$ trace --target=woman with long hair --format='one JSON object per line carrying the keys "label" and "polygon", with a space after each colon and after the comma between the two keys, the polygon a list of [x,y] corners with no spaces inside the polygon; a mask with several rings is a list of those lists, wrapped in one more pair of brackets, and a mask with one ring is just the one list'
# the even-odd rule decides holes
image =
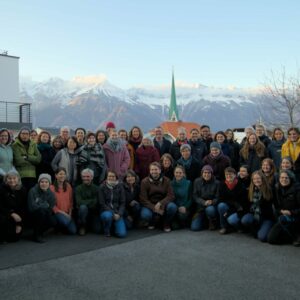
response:
{"label": "woman with long hair", "polygon": [[263,143],[259,141],[259,140],[255,133],[251,133],[248,137],[244,145],[240,151],[240,165],[248,165],[250,174],[251,174],[255,171],[259,170],[261,167],[262,160],[267,157],[267,154],[266,149]]}
{"label": "woman with long hair", "polygon": [[252,173],[251,182],[248,195],[250,203],[250,212],[243,216],[241,220],[242,225],[254,231],[255,235],[260,241],[265,242],[267,241],[268,234],[272,227],[274,222],[273,207],[273,199],[272,190],[264,174],[260,171],[256,171]]}
{"label": "woman with long hair", "polygon": [[267,149],[268,151],[268,155],[274,162],[277,170],[279,170],[282,157],[281,153],[282,151],[282,147],[286,140],[284,134],[283,130],[280,128],[278,127],[273,130],[272,139],[271,143],[269,144]]}
{"label": "woman with long hair", "polygon": [[135,152],[141,143],[143,138],[143,133],[140,127],[136,126],[133,126],[130,130],[128,136],[128,141],[133,147]]}
{"label": "woman with long hair", "polygon": [[265,176],[271,188],[273,189],[275,184],[275,179],[276,167],[272,159],[268,158],[266,158],[262,161],[262,165],[261,170],[262,172]]}
{"label": "woman with long hair", "polygon": [[167,177],[171,180],[173,179],[174,175],[174,161],[172,157],[169,153],[164,153],[166,154],[163,154],[160,160],[162,174]]}
{"label": "woman with long hair", "polygon": [[230,153],[229,157],[231,160],[232,167],[237,171],[239,170],[239,159],[240,145],[235,139],[234,133],[232,129],[227,129],[225,132],[227,142],[230,148]]}

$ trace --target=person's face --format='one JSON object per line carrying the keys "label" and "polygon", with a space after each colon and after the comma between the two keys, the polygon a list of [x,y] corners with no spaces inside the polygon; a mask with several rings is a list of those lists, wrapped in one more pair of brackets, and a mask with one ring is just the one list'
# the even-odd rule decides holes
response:
{"label": "person's face", "polygon": [[216,141],[221,144],[225,141],[225,137],[221,134],[218,134],[216,137]]}
{"label": "person's face", "polygon": [[9,175],[6,180],[7,185],[11,188],[13,189],[14,188],[18,185],[18,177],[14,175]]}
{"label": "person's face", "polygon": [[140,132],[138,128],[134,128],[132,131],[132,134],[133,138],[137,139],[138,138],[140,137]]}
{"label": "person's face", "polygon": [[262,170],[265,174],[269,174],[271,171],[271,167],[269,163],[265,161],[266,162],[263,162],[262,166]]}
{"label": "person's face", "polygon": [[247,169],[242,167],[241,167],[239,171],[239,174],[240,178],[244,178],[248,177],[248,174],[249,176]]}
{"label": "person's face", "polygon": [[226,181],[229,181],[227,182],[232,183],[234,180],[236,176],[234,173],[229,172],[227,173],[226,171],[225,176]]}
{"label": "person's face", "polygon": [[148,139],[143,139],[142,144],[143,142],[143,145],[147,147],[147,146],[151,146],[151,141]]}
{"label": "person's face", "polygon": [[260,137],[261,136],[264,134],[264,129],[260,127],[257,127],[256,130],[256,135]]}
{"label": "person's face", "polygon": [[256,144],[257,140],[255,135],[251,134],[253,135],[250,135],[248,140],[250,145],[252,146]]}
{"label": "person's face", "polygon": [[91,145],[95,145],[96,141],[96,140],[95,136],[92,135],[88,137],[90,138],[87,139],[88,144]]}
{"label": "person's face", "polygon": [[178,135],[179,140],[183,141],[184,140],[186,139],[186,133],[184,132],[179,132]]}
{"label": "person's face", "polygon": [[198,140],[200,137],[200,135],[198,131],[195,130],[191,132],[191,139],[194,141]]}
{"label": "person's face", "polygon": [[206,128],[201,129],[201,134],[204,139],[205,139],[209,136],[210,132],[209,128],[205,127]]}
{"label": "person's face", "polygon": [[37,133],[33,131],[33,132],[30,133],[30,139],[33,141],[37,141],[37,137],[38,137]]}
{"label": "person's face", "polygon": [[283,132],[280,130],[276,130],[274,133],[274,137],[276,141],[279,141],[283,139]]}
{"label": "person's face", "polygon": [[110,172],[108,172],[107,179],[107,181],[109,181],[113,182],[117,180],[116,175],[114,173]]}
{"label": "person's face", "polygon": [[122,130],[119,134],[119,137],[123,140],[127,140],[127,133],[123,131]]}
{"label": "person's face", "polygon": [[226,135],[227,140],[232,140],[233,136],[233,132],[232,131],[228,131],[225,133]]}
{"label": "person's face", "polygon": [[290,161],[286,159],[283,159],[281,163],[281,169],[284,170],[288,170],[292,169],[292,165]]}
{"label": "person's face", "polygon": [[50,185],[49,181],[46,179],[41,179],[39,183],[39,185],[40,189],[44,191],[48,190],[48,189]]}
{"label": "person's face", "polygon": [[279,180],[280,184],[284,187],[290,185],[291,181],[288,175],[288,174],[283,172],[283,173],[280,174]]}
{"label": "person's face", "polygon": [[76,138],[79,140],[83,140],[84,138],[84,131],[79,129],[79,130],[76,131]]}
{"label": "person's face", "polygon": [[27,131],[23,131],[20,133],[20,137],[21,141],[26,142],[28,142],[30,138],[30,133]]}
{"label": "person's face", "polygon": [[62,147],[62,143],[58,140],[54,140],[53,142],[53,146],[58,149]]}
{"label": "person's face", "polygon": [[135,184],[136,180],[136,178],[130,174],[129,173],[126,177],[126,180],[127,184],[131,185]]}
{"label": "person's face", "polygon": [[166,169],[170,167],[171,165],[171,163],[170,159],[169,159],[166,157],[164,157],[162,163],[164,168],[166,168]]}
{"label": "person's face", "polygon": [[246,129],[245,132],[247,139],[250,135],[251,134],[253,133],[253,130],[251,129]]}
{"label": "person's face", "polygon": [[7,144],[7,143],[9,139],[9,135],[7,131],[3,131],[0,135],[0,144],[4,144],[3,145]]}
{"label": "person's face", "polygon": [[76,144],[72,139],[69,139],[67,145],[68,149],[71,150],[75,150],[77,145]]}
{"label": "person's face", "polygon": [[155,137],[157,140],[161,140],[163,136],[163,134],[162,129],[158,128],[159,129],[155,129]]}
{"label": "person's face", "polygon": [[214,148],[214,147],[210,149],[210,152],[213,157],[217,157],[220,153],[220,150],[218,148]]}
{"label": "person's face", "polygon": [[160,176],[161,172],[161,171],[157,166],[151,165],[150,170],[150,175],[154,178],[158,178]]}
{"label": "person's face", "polygon": [[174,176],[177,181],[181,180],[184,176],[184,171],[183,173],[182,169],[178,168],[176,168],[175,167]]}
{"label": "person's face", "polygon": [[105,141],[105,137],[106,138],[104,133],[103,132],[99,132],[97,136],[98,141],[101,143],[102,143]]}
{"label": "person's face", "polygon": [[254,186],[258,187],[259,189],[262,185],[262,179],[260,175],[256,174],[255,174],[252,179]]}
{"label": "person's face", "polygon": [[81,174],[81,177],[83,184],[90,185],[92,183],[93,177],[91,174],[86,172],[86,173]]}
{"label": "person's face", "polygon": [[211,180],[212,176],[211,172],[209,171],[204,170],[202,173],[202,178],[206,181],[207,181]]}
{"label": "person's face", "polygon": [[288,134],[290,141],[295,142],[298,140],[299,136],[297,132],[293,130],[291,130]]}
{"label": "person's face", "polygon": [[64,139],[68,139],[69,137],[69,130],[65,129],[62,129],[61,132],[61,137]]}
{"label": "person's face", "polygon": [[57,181],[60,182],[64,182],[66,179],[66,173],[62,170],[56,174],[55,175]]}
{"label": "person's face", "polygon": [[191,152],[189,149],[186,148],[182,150],[181,153],[181,154],[184,160],[185,159],[186,160],[190,158]]}
{"label": "person's face", "polygon": [[48,143],[50,139],[48,134],[44,133],[43,133],[40,138],[41,142],[44,143]]}
{"label": "person's face", "polygon": [[116,131],[112,131],[110,135],[111,139],[113,140],[117,140],[118,139],[118,135]]}

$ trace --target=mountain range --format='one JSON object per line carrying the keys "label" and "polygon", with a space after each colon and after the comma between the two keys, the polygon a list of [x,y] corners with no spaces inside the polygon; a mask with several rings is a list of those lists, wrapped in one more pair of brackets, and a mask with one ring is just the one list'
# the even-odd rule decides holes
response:
{"label": "mountain range", "polygon": [[[104,128],[106,122],[113,121],[118,128],[130,129],[134,125],[138,125],[146,131],[168,119],[168,108],[170,100],[171,86],[167,85],[152,87],[133,87],[129,89],[122,89],[110,83],[105,76],[76,77],[71,80],[65,80],[58,78],[54,78],[41,82],[37,82],[27,79],[21,79],[20,86],[21,102],[32,102],[33,122],[34,127],[59,127],[67,124],[70,128],[82,127],[92,130]],[[261,95],[260,90],[250,89],[242,89],[233,87],[225,88],[210,87],[200,84],[188,84],[176,81],[176,93],[180,120],[210,125],[213,130],[224,130],[228,128],[244,127],[255,122],[259,119],[259,113],[257,108]]]}

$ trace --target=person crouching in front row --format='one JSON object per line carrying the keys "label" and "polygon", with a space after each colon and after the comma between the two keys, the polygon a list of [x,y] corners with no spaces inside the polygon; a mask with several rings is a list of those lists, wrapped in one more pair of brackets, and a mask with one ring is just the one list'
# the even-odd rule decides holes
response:
{"label": "person crouching in front row", "polygon": [[161,175],[161,166],[158,162],[154,162],[149,165],[150,175],[142,180],[141,185],[140,202],[143,206],[141,212],[141,221],[148,224],[148,229],[154,229],[158,225],[158,221],[162,220],[164,224],[163,227],[165,232],[171,232],[171,223],[177,211],[177,206],[173,202],[175,198],[171,185],[170,181],[168,178]]}

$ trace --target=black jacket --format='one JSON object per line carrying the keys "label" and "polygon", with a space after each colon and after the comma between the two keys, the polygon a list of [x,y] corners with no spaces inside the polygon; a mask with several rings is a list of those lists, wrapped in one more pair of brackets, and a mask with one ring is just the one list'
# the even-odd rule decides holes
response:
{"label": "black jacket", "polygon": [[248,165],[249,169],[249,173],[252,174],[253,172],[258,170],[261,169],[261,164],[263,160],[263,159],[267,157],[267,155],[266,150],[263,157],[259,157],[256,152],[255,149],[249,149],[249,154],[247,159],[244,158],[240,152],[240,165]]}
{"label": "black jacket", "polygon": [[158,151],[160,155],[160,158],[163,154],[168,153],[169,153],[171,145],[171,142],[168,140],[164,138],[163,139],[162,145],[160,147],[160,145],[156,140],[154,137],[153,142],[155,147]]}
{"label": "black jacket", "polygon": [[191,152],[192,156],[196,158],[199,162],[202,162],[203,159],[208,153],[206,145],[201,139],[199,139],[195,142],[194,142],[191,140],[188,141],[188,142],[191,147]]}
{"label": "black jacket", "polygon": [[192,182],[194,182],[194,180],[200,176],[201,171],[202,167],[202,163],[201,163],[196,159],[193,157],[192,156],[192,161],[189,168],[181,164],[180,160],[177,161],[177,165],[182,165],[185,169],[186,174],[186,178]]}

